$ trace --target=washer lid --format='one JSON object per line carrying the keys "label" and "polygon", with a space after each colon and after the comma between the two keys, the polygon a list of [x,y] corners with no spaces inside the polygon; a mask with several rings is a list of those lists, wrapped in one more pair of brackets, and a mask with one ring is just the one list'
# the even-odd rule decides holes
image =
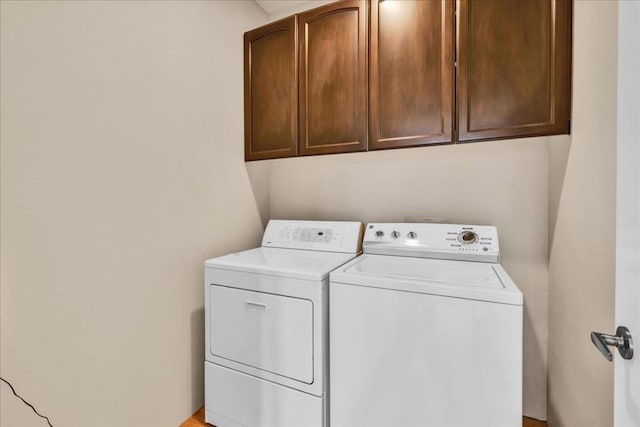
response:
{"label": "washer lid", "polygon": [[315,251],[307,250],[261,247],[212,259],[205,261],[205,267],[247,272],[276,276],[321,281],[326,278],[331,271],[354,258],[357,254],[346,253]]}
{"label": "washer lid", "polygon": [[406,257],[365,254],[331,273],[330,277],[331,283],[341,283],[420,293],[519,305],[523,305],[523,299],[520,291],[499,264]]}

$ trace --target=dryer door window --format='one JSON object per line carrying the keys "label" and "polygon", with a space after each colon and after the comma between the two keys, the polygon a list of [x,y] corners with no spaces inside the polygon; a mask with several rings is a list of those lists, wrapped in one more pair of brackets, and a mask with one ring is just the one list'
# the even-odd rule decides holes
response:
{"label": "dryer door window", "polygon": [[210,350],[213,355],[309,384],[313,383],[313,304],[310,300],[233,288],[211,284],[209,295],[210,301]]}

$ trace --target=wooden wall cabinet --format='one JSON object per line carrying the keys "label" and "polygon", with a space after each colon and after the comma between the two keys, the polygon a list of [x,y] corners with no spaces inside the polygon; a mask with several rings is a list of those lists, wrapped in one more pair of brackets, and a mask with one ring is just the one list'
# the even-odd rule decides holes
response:
{"label": "wooden wall cabinet", "polygon": [[571,102],[571,28],[572,0],[345,0],[314,9],[245,33],[245,160],[254,160],[305,155],[337,153],[448,143],[569,133]]}
{"label": "wooden wall cabinet", "polygon": [[367,136],[366,130],[367,122],[367,59],[366,2],[362,0],[349,0],[327,5],[299,15],[299,29],[300,77],[299,81],[300,145],[300,154],[305,155],[365,151]]}
{"label": "wooden wall cabinet", "polygon": [[256,160],[296,156],[298,152],[298,79],[297,17],[293,16],[244,33],[244,74],[245,144],[245,160]]}
{"label": "wooden wall cabinet", "polygon": [[371,0],[370,40],[369,125],[369,149],[392,148],[437,143],[453,142],[454,62],[453,58],[454,18],[454,0],[420,1],[385,1]]}
{"label": "wooden wall cabinet", "polygon": [[457,81],[458,91],[458,141],[465,141],[494,138],[506,138],[569,133],[571,86],[571,0],[522,0],[514,1],[492,0],[459,0],[459,29],[457,49],[458,67]]}

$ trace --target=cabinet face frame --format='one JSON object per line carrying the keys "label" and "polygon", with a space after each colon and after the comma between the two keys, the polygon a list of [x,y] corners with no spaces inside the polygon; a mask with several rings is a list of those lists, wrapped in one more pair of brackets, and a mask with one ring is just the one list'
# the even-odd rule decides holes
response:
{"label": "cabinet face frame", "polygon": [[474,100],[470,81],[473,73],[471,61],[471,16],[470,5],[477,7],[483,3],[470,0],[457,0],[457,40],[456,47],[457,69],[457,86],[456,105],[458,122],[456,140],[462,142],[478,140],[526,137],[561,134],[568,134],[570,130],[571,99],[572,25],[572,0],[546,0],[550,7],[550,74],[550,96],[548,120],[535,123],[525,123],[509,126],[496,126],[473,129],[472,119],[470,112]]}
{"label": "cabinet face frame", "polygon": [[[367,46],[367,2],[363,0],[347,0],[334,3],[300,14],[298,18],[299,38],[299,126],[300,133],[299,142],[299,155],[329,154],[362,151],[367,151],[367,61],[368,57]],[[356,78],[354,90],[355,94],[352,100],[354,106],[353,110],[348,112],[353,118],[353,132],[357,138],[352,140],[334,141],[328,141],[323,144],[313,144],[310,138],[310,115],[313,104],[318,98],[326,104],[327,100],[323,100],[320,93],[311,93],[309,58],[310,25],[336,14],[355,11],[357,15],[357,35],[356,69],[352,70]],[[337,104],[335,108],[340,109],[341,105]]]}
{"label": "cabinet face frame", "polygon": [[[298,156],[298,50],[297,17],[295,15],[244,33],[244,119],[245,141],[245,161]],[[286,54],[288,61],[287,66],[289,70],[290,80],[284,83],[288,89],[287,97],[283,99],[278,99],[275,89],[269,93],[271,108],[284,107],[289,109],[289,120],[287,132],[287,140],[283,147],[275,149],[260,149],[260,141],[256,140],[257,136],[253,134],[254,119],[253,114],[253,108],[256,107],[252,101],[252,96],[254,92],[252,85],[253,70],[252,55],[253,43],[259,40],[283,32],[287,34],[287,47],[286,52],[279,52]],[[266,87],[269,83],[264,81]]]}
{"label": "cabinet face frame", "polygon": [[[437,58],[423,58],[425,68],[436,62],[440,90],[439,109],[440,131],[433,133],[422,132],[411,134],[382,135],[382,123],[385,119],[399,122],[398,127],[418,127],[416,123],[410,123],[411,117],[383,117],[383,109],[388,108],[392,115],[400,116],[403,100],[398,97],[385,99],[382,88],[383,66],[399,75],[399,70],[394,68],[394,63],[381,55],[382,44],[381,37],[381,7],[401,7],[403,3],[394,4],[376,0],[371,0],[370,18],[369,73],[369,149],[377,149],[396,148],[453,142],[454,88],[454,0],[430,0],[431,4],[440,3],[440,13],[437,19],[440,25],[435,30],[439,39],[440,47]],[[404,33],[397,35],[396,43],[402,40],[406,42],[410,34]],[[424,6],[427,2],[419,1],[411,1],[418,6]],[[397,11],[391,10],[387,12],[391,20]],[[415,75],[406,75],[407,80],[411,80]],[[423,47],[419,41],[415,41],[416,46]],[[423,116],[425,120],[433,118]]]}

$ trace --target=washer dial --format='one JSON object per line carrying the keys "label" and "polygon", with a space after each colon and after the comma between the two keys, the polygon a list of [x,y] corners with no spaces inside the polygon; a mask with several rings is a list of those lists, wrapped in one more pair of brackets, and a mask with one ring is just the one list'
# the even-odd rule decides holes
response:
{"label": "washer dial", "polygon": [[477,242],[478,240],[478,236],[475,232],[471,231],[463,231],[458,234],[458,241],[463,244],[472,244]]}

